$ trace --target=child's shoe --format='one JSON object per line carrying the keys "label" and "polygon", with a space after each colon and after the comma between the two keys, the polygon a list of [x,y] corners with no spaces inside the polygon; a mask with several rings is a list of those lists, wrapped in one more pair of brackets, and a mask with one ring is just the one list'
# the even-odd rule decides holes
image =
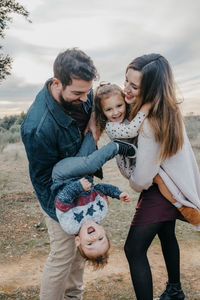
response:
{"label": "child's shoe", "polygon": [[119,145],[119,149],[118,154],[129,157],[130,158],[135,158],[137,149],[134,145],[120,140],[115,140],[113,141]]}

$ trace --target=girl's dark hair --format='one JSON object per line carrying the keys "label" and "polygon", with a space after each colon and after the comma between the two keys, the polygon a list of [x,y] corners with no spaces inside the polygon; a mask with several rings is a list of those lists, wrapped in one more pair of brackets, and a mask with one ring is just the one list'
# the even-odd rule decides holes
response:
{"label": "girl's dark hair", "polygon": [[[95,114],[96,118],[96,123],[100,130],[100,132],[104,132],[102,131],[104,130],[106,125],[107,119],[103,112],[102,107],[102,99],[107,99],[113,95],[121,95],[125,100],[125,96],[122,89],[118,85],[109,83],[100,83],[98,87],[96,89],[94,95]],[[126,118],[129,112],[129,107],[126,103],[126,116],[125,116]]]}
{"label": "girl's dark hair", "polygon": [[179,107],[179,103],[176,98],[175,85],[171,68],[167,60],[161,54],[147,54],[139,57],[133,60],[127,67],[126,72],[131,69],[141,72],[140,97],[130,113],[130,118],[134,117],[140,109],[143,104],[148,103],[152,103],[152,106],[149,112],[148,119],[154,132],[156,141],[160,142],[161,146],[159,155],[159,159],[162,160],[166,159],[177,153],[178,150],[181,149],[184,140],[183,135],[183,119]]}
{"label": "girl's dark hair", "polygon": [[73,49],[68,49],[57,56],[53,65],[54,77],[60,80],[64,89],[66,86],[71,84],[73,78],[74,79],[78,79],[88,81],[99,78],[98,77],[97,70],[91,58],[82,51],[77,48],[71,48]]}

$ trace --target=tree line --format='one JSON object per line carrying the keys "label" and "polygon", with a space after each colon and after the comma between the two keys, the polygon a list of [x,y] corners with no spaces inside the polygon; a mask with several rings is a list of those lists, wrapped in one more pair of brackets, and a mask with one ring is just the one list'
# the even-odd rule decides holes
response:
{"label": "tree line", "polygon": [[17,115],[6,116],[0,119],[0,152],[2,152],[7,145],[11,143],[13,143],[20,142],[21,138],[20,133],[20,127],[25,118],[26,114],[27,113],[22,112],[21,114]]}

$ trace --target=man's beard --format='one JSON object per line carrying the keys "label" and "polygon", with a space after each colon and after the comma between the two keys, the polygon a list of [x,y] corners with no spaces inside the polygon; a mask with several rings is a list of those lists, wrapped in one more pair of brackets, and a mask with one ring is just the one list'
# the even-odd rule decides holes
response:
{"label": "man's beard", "polygon": [[68,111],[72,110],[73,109],[75,105],[79,105],[83,103],[83,101],[79,99],[77,99],[73,101],[69,102],[65,101],[61,94],[59,96],[60,103],[63,108]]}

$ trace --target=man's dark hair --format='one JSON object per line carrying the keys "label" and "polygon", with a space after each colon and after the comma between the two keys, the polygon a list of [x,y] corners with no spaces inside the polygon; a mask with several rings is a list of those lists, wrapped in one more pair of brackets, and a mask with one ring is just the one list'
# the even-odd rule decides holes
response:
{"label": "man's dark hair", "polygon": [[59,53],[53,65],[54,77],[60,80],[64,88],[72,83],[72,79],[78,79],[88,81],[90,81],[98,78],[97,70],[91,58],[82,51],[77,48],[72,48],[60,53]]}

